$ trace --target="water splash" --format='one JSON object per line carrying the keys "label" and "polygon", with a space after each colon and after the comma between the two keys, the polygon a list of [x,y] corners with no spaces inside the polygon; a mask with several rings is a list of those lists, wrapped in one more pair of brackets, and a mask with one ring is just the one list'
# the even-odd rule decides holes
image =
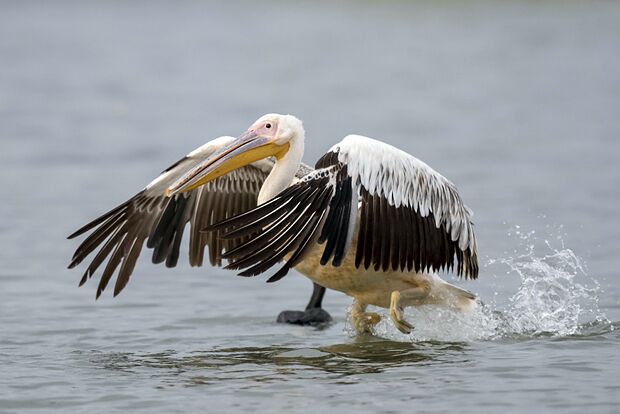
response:
{"label": "water splash", "polygon": [[[565,247],[560,228],[555,230],[554,236],[539,240],[534,231],[524,232],[517,226],[507,234],[517,239],[517,246],[512,253],[506,253],[506,258],[488,259],[483,276],[491,279],[503,271],[507,274],[501,277],[503,286],[518,282],[517,291],[499,306],[496,302],[481,303],[472,313],[464,314],[432,306],[408,309],[407,318],[416,328],[411,335],[403,335],[394,328],[385,310],[379,310],[382,320],[375,330],[378,336],[396,340],[425,341],[429,340],[450,341],[467,341],[530,338],[540,336],[563,336],[598,334],[612,331],[615,325],[608,320],[599,307],[600,285],[593,277],[589,276],[581,259],[570,249]],[[352,334],[352,328],[348,324],[346,330]]]}
{"label": "water splash", "polygon": [[564,336],[578,334],[582,324],[593,321],[602,321],[606,319],[598,307],[598,294],[601,288],[596,280],[588,276],[579,257],[570,249],[554,250],[547,241],[547,246],[552,252],[541,257],[535,255],[533,250],[523,255],[498,261],[508,266],[521,278],[521,284],[515,295],[510,298],[510,306],[505,313],[505,333],[527,334],[531,335],[548,334]]}

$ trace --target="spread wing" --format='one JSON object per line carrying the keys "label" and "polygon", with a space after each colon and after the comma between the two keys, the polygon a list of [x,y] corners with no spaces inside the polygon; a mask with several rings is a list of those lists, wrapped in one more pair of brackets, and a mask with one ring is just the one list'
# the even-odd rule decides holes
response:
{"label": "spread wing", "polygon": [[[239,275],[253,276],[266,271],[290,254],[284,266],[267,281],[275,281],[285,276],[289,269],[301,261],[314,243],[325,244],[320,261],[322,265],[340,266],[349,256],[357,268],[372,268],[376,271],[428,271],[453,270],[456,262],[456,274],[473,280],[478,276],[477,248],[470,211],[465,205],[453,184],[420,160],[387,144],[365,137],[350,135],[335,146],[319,160],[315,170],[268,202],[256,208],[210,227],[214,234],[218,233],[225,241],[251,236],[251,239],[226,252],[223,256],[233,261],[227,268],[244,270]],[[352,237],[357,237],[355,251],[351,251]]]}
{"label": "spread wing", "polygon": [[78,247],[68,268],[74,268],[92,254],[94,254],[80,282],[80,287],[106,262],[97,290],[98,298],[118,270],[114,291],[115,297],[125,287],[133,271],[145,241],[148,248],[153,249],[152,260],[154,264],[164,262],[169,267],[173,267],[178,263],[180,247],[186,225],[190,223],[189,261],[192,266],[202,266],[206,246],[209,251],[209,260],[212,265],[221,265],[223,252],[232,249],[245,240],[221,240],[214,235],[201,232],[206,226],[247,211],[255,207],[260,188],[274,165],[271,159],[262,160],[234,171],[190,192],[169,197],[163,195],[166,188],[200,162],[234,139],[230,137],[220,137],[200,147],[164,171],[145,188],[127,201],[80,228],[67,238],[72,239],[90,232]]}

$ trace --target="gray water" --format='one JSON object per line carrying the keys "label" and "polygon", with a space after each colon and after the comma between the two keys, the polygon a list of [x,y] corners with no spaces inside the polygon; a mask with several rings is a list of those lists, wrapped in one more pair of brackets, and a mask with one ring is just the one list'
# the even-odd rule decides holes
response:
{"label": "gray water", "polygon": [[[0,413],[47,412],[345,412],[618,412],[620,400],[620,260],[617,253],[620,242],[620,2],[585,2],[391,2],[73,2],[0,2],[0,335]],[[95,281],[76,287],[82,272],[64,270],[77,242],[64,240],[72,230],[132,195],[176,159],[215,136],[240,133],[261,114],[272,111],[296,114],[305,121],[308,139],[305,161],[311,163],[347,133],[361,133],[387,141],[421,158],[455,182],[475,215],[482,269],[479,280],[460,284],[478,293],[485,305],[472,315],[462,317],[432,307],[406,311],[416,328],[409,338],[382,321],[374,338],[355,338],[347,324],[348,297],[329,291],[323,304],[336,320],[322,329],[275,324],[279,310],[304,308],[312,285],[297,273],[269,286],[263,278],[241,279],[222,269],[153,266],[145,254],[126,290],[116,299],[108,292],[95,302]]]}

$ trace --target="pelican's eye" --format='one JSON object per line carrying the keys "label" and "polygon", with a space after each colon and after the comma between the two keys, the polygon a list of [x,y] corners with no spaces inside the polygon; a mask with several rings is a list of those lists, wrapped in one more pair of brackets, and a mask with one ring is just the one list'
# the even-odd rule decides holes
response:
{"label": "pelican's eye", "polygon": [[270,129],[272,126],[272,124],[270,123],[266,123],[265,127],[268,129]]}

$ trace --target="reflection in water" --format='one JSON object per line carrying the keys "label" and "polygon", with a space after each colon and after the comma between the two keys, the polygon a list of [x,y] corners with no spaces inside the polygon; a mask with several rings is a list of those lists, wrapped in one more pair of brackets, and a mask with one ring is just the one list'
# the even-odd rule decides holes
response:
{"label": "reflection in water", "polygon": [[185,355],[180,355],[175,351],[147,354],[125,353],[103,353],[97,352],[89,356],[89,362],[107,369],[133,373],[149,370],[148,375],[160,378],[164,383],[192,385],[214,383],[225,380],[239,380],[261,382],[286,381],[303,378],[307,379],[314,377],[340,379],[350,376],[383,372],[392,368],[413,365],[451,364],[468,362],[465,353],[467,346],[461,343],[440,343],[436,342],[412,343],[397,342],[371,337],[361,337],[352,342],[316,348],[272,347],[255,347],[221,348],[208,351],[200,351]]}

